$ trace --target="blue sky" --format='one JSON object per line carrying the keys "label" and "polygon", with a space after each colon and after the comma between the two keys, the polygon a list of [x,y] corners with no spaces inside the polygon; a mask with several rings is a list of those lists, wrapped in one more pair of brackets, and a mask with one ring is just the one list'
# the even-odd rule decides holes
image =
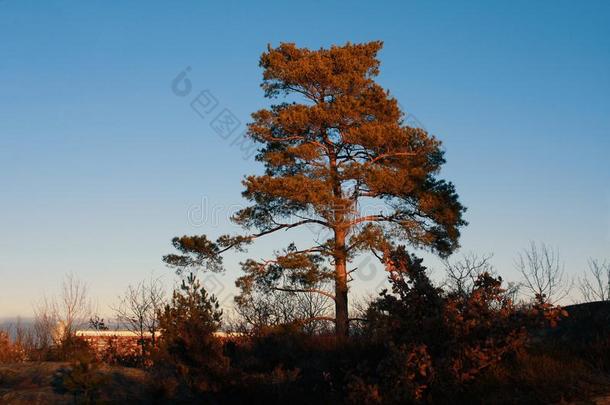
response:
{"label": "blue sky", "polygon": [[[201,118],[188,105],[195,95],[206,89],[242,123],[236,132],[242,131],[250,113],[268,104],[261,94],[258,58],[268,43],[291,42],[314,48],[353,41],[384,40],[380,81],[415,119],[445,143],[447,161],[442,175],[456,184],[471,224],[463,231],[462,250],[494,254],[493,263],[505,279],[517,279],[513,264],[516,254],[532,240],[546,242],[560,251],[568,272],[576,276],[584,269],[587,257],[610,258],[610,2],[351,2],[263,3],[181,1],[177,2],[48,1],[2,0],[0,8],[0,316],[30,315],[32,302],[53,291],[65,272],[74,272],[88,283],[103,312],[126,286],[155,272],[171,284],[174,278],[161,261],[175,235],[199,233],[218,234],[236,230],[225,218],[241,203],[241,177],[261,168],[228,139],[223,139],[209,127],[212,116]],[[183,98],[171,91],[172,80],[189,65],[193,93]],[[212,281],[226,286],[221,294],[228,294],[238,273],[237,257],[227,258],[228,272]],[[287,238],[285,234],[262,243],[250,253],[260,257]],[[372,282],[357,281],[355,290],[360,294],[378,287],[381,271]]]}

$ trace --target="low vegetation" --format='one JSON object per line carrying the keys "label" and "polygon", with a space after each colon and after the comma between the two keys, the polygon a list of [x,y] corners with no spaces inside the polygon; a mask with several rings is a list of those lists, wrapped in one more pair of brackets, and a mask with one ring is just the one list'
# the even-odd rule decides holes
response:
{"label": "low vegetation", "polygon": [[[447,281],[440,286],[431,281],[421,259],[407,253],[403,246],[386,252],[384,259],[391,287],[370,302],[360,322],[354,325],[348,338],[343,339],[324,329],[310,329],[300,321],[276,322],[263,326],[261,317],[252,325],[246,316],[233,321],[241,332],[216,336],[222,324],[222,313],[214,296],[208,295],[194,274],[189,274],[157,315],[160,335],[155,345],[144,352],[145,362],[111,355],[110,348],[101,356],[76,336],[66,335],[41,358],[40,349],[28,344],[23,331],[10,340],[7,333],[0,334],[0,362],[11,365],[0,368],[0,396],[3,402],[40,396],[55,402],[95,403],[100,401],[119,402],[128,397],[146,402],[240,403],[252,398],[273,403],[289,402],[296,403],[326,402],[370,404],[417,403],[551,403],[589,399],[610,392],[610,345],[609,332],[610,306],[602,302],[562,308],[539,299],[528,302],[514,302],[500,277],[491,274],[486,266],[467,283],[453,289]],[[137,380],[139,389],[125,387]],[[282,308],[268,308],[269,314]],[[136,350],[133,356],[142,356],[142,351]]]}

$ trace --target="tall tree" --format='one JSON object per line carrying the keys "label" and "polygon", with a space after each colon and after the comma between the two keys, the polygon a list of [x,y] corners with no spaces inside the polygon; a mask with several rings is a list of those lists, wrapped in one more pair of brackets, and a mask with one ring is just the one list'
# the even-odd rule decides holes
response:
{"label": "tall tree", "polygon": [[[231,248],[240,248],[262,236],[298,227],[319,227],[328,231],[328,238],[317,240],[310,246],[299,248],[293,243],[267,261],[248,260],[241,264],[246,274],[236,282],[246,296],[253,287],[324,294],[334,299],[336,334],[345,337],[348,332],[348,262],[366,249],[378,249],[399,239],[447,257],[457,246],[465,209],[460,203],[453,184],[437,178],[444,159],[440,141],[422,129],[406,126],[396,99],[374,81],[379,72],[378,52],[382,47],[382,41],[311,50],[286,42],[261,54],[260,65],[264,69],[262,87],[267,98],[287,97],[284,101],[253,113],[247,136],[260,144],[257,160],[263,163],[266,169],[263,175],[252,175],[245,178],[243,196],[253,204],[235,214],[233,220],[252,233],[246,236],[221,236],[215,243],[204,236],[174,238],[174,246],[182,253],[165,256],[165,262],[179,267],[205,265],[214,271],[222,268],[221,253]],[[318,290],[310,286],[329,280],[334,283],[334,293]]]}

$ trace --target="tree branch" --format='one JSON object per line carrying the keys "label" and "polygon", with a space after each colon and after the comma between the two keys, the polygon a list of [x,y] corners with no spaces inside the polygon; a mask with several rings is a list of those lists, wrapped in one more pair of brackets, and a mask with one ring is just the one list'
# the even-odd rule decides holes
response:
{"label": "tree branch", "polygon": [[270,287],[273,289],[279,291],[287,292],[300,293],[316,293],[327,297],[333,300],[333,301],[337,301],[334,295],[323,290],[315,289],[296,289],[281,287]]}

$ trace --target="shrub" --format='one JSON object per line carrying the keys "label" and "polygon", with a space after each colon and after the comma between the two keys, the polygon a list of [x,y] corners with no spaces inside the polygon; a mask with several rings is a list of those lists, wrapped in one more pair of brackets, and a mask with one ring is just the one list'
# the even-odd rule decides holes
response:
{"label": "shrub", "polygon": [[68,393],[74,396],[74,403],[95,403],[100,397],[103,386],[108,383],[109,377],[99,370],[99,364],[95,362],[93,356],[84,355],[75,360],[69,367],[60,369],[55,376],[53,383],[56,392],[64,394]]}
{"label": "shrub", "polygon": [[55,361],[73,361],[76,359],[81,359],[88,358],[92,359],[95,357],[94,352],[88,343],[84,340],[77,337],[72,334],[65,334],[56,346],[51,347],[46,353],[46,360]]}
{"label": "shrub", "polygon": [[394,403],[446,398],[453,393],[461,391],[484,370],[499,363],[507,354],[515,353],[526,344],[529,329],[545,324],[554,324],[562,314],[560,309],[547,303],[540,303],[532,307],[516,308],[503,287],[501,278],[496,278],[487,273],[480,274],[469,291],[456,293],[444,291],[432,284],[420,259],[407,253],[402,246],[386,255],[386,264],[393,292],[383,291],[379,299],[371,304],[367,316],[369,320],[364,332],[373,345],[381,346],[386,354],[380,359],[378,367],[368,370],[368,379],[364,377],[363,384],[367,384],[379,391],[384,403]]}
{"label": "shrub", "polygon": [[130,367],[142,366],[143,364],[140,347],[135,345],[125,344],[121,345],[120,340],[115,336],[109,336],[105,338],[105,346],[103,351],[99,354],[98,358],[106,364],[115,365],[120,365]]}
{"label": "shrub", "polygon": [[11,342],[10,338],[8,333],[4,331],[0,331],[0,363],[9,363],[25,361],[27,356],[26,355],[26,349],[22,345],[17,342]]}

